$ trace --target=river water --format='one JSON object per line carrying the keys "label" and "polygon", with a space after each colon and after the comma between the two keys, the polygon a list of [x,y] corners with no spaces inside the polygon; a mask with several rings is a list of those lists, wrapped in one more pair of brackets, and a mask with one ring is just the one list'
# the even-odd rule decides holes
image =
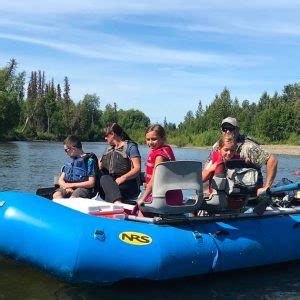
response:
{"label": "river water", "polygon": [[[81,286],[67,284],[22,264],[0,256],[0,299],[116,299],[120,298],[134,300],[142,297],[146,300],[151,299],[208,299],[212,298],[225,299],[300,299],[300,261],[265,267],[203,276],[164,282],[139,282],[121,283],[110,286]],[[0,143],[0,191],[11,190],[33,193],[39,188],[53,186],[53,176],[58,174],[61,167],[65,162],[67,158],[63,150],[62,143],[48,142],[10,142],[8,143]],[[294,181],[300,180],[292,173],[300,169],[300,156],[278,155],[279,164],[277,179],[284,177]],[[178,160],[193,159],[203,161],[206,157],[209,151],[196,149],[174,148],[175,155]],[[105,149],[105,143],[84,143],[84,151],[93,152],[99,156]],[[148,151],[148,147],[140,146],[140,150],[144,166]]]}

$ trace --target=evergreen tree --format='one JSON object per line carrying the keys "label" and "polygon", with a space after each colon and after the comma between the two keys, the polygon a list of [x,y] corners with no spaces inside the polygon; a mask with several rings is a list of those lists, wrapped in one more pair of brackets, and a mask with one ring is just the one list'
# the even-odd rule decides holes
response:
{"label": "evergreen tree", "polygon": [[61,89],[60,84],[57,84],[57,99],[58,101],[62,99],[61,93]]}
{"label": "evergreen tree", "polygon": [[[6,67],[0,69],[0,136],[4,137],[3,136],[11,132],[18,123],[21,111],[20,94],[20,87],[16,88],[16,82],[18,77],[15,75],[17,65],[16,60],[12,59]],[[19,79],[23,76],[19,75]]]}
{"label": "evergreen tree", "polygon": [[50,84],[49,82],[46,86],[45,91],[45,110],[47,118],[47,132],[50,133],[51,133],[52,123],[52,119],[53,121],[54,114],[57,109],[56,100],[56,92],[54,84],[54,80],[53,78]]}
{"label": "evergreen tree", "polygon": [[105,107],[102,117],[102,120],[103,126],[106,126],[106,124],[113,123],[118,123],[118,113],[117,108],[115,102],[113,107],[111,104],[107,104]]}

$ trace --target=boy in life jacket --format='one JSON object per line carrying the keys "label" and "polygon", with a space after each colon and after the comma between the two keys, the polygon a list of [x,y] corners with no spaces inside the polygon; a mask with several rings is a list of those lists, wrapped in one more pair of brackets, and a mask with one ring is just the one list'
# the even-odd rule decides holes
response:
{"label": "boy in life jacket", "polygon": [[[149,148],[150,148],[150,152],[147,159],[145,176],[146,186],[145,190],[143,194],[138,201],[138,205],[143,205],[144,202],[151,202],[152,198],[151,194],[152,190],[154,174],[156,165],[162,162],[167,161],[175,161],[175,157],[173,151],[169,145],[165,145],[166,139],[166,134],[164,129],[160,124],[156,124],[148,127],[146,131],[146,142]],[[181,190],[171,190],[166,193],[166,200],[169,205],[181,205],[183,200],[183,195]]]}
{"label": "boy in life jacket", "polygon": [[92,198],[94,195],[94,188],[96,183],[96,179],[98,171],[97,157],[94,153],[87,154],[83,152],[81,141],[75,136],[72,135],[67,137],[64,141],[64,150],[67,154],[72,160],[63,167],[62,173],[59,178],[58,183],[59,187],[53,195],[53,199],[62,198],[74,198],[78,197],[87,198]]}
{"label": "boy in life jacket", "polygon": [[209,187],[210,199],[206,202],[204,202],[202,209],[203,209],[209,212],[227,209],[229,200],[227,195],[225,191],[227,182],[226,175],[225,162],[226,162],[232,159],[238,159],[239,157],[236,153],[236,142],[233,136],[227,135],[223,135],[218,142],[218,148],[211,153],[211,159],[205,167],[202,172],[202,181],[205,182],[209,180]]}

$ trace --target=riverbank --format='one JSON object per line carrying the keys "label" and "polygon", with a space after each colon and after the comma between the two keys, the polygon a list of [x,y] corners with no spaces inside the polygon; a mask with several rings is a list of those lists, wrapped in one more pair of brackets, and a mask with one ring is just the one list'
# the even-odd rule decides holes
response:
{"label": "riverbank", "polygon": [[300,156],[300,146],[294,145],[263,145],[261,146],[269,152],[274,154],[287,155],[295,155]]}
{"label": "riverbank", "polygon": [[[263,148],[269,152],[273,154],[282,155],[287,155],[300,156],[300,145],[262,145]],[[186,147],[189,148],[194,148],[206,150],[212,148],[210,147]]]}

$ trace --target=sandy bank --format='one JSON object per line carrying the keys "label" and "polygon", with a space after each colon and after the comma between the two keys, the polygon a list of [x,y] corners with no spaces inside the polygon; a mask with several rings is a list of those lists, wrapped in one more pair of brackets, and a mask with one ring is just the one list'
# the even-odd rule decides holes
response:
{"label": "sandy bank", "polygon": [[262,147],[271,153],[275,154],[290,155],[296,155],[300,156],[300,146],[292,145],[262,145]]}
{"label": "sandy bank", "polygon": [[[293,155],[300,156],[300,146],[294,145],[262,145],[263,148],[269,152],[273,154],[288,155]],[[211,148],[209,147],[190,147],[192,148],[196,148],[205,150],[209,150]]]}

